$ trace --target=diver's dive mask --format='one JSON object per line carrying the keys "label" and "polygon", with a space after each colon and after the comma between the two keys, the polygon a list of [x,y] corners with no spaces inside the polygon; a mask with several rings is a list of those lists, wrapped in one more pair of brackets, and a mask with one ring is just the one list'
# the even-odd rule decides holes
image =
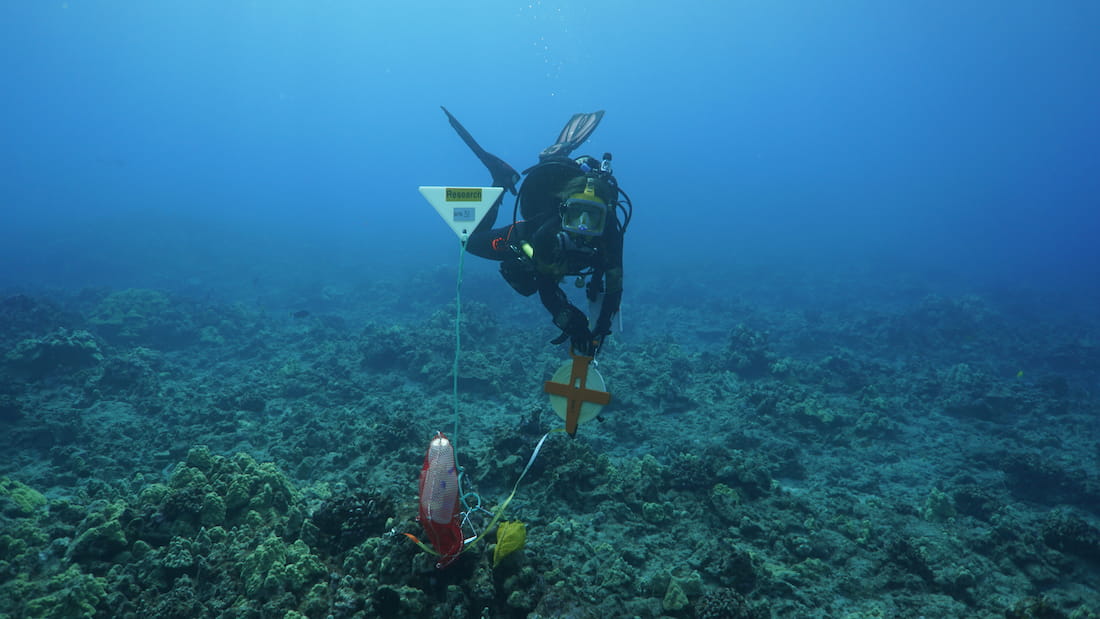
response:
{"label": "diver's dive mask", "polygon": [[607,213],[606,203],[595,194],[594,179],[589,178],[584,192],[571,195],[562,205],[562,229],[567,232],[583,236],[599,236],[603,234],[605,228]]}

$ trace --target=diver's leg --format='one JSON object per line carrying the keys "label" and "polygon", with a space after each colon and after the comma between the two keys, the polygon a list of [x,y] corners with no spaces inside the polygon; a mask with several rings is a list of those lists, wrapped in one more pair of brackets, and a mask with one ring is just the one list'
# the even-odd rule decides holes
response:
{"label": "diver's leg", "polygon": [[575,113],[562,130],[554,144],[543,150],[539,155],[540,161],[553,156],[569,156],[574,150],[588,139],[594,131],[604,115],[604,110],[591,113]]}
{"label": "diver's leg", "polygon": [[499,227],[493,227],[505,194],[501,194],[467,240],[467,251],[480,257],[495,260],[505,260],[516,256],[513,246],[518,245],[528,231],[527,223],[522,220]]}
{"label": "diver's leg", "polygon": [[446,108],[441,106],[451,125],[463,140],[490,172],[493,180],[493,186],[504,188],[513,194],[517,193],[516,184],[520,179],[520,175],[507,163],[483,149],[472,136]]}

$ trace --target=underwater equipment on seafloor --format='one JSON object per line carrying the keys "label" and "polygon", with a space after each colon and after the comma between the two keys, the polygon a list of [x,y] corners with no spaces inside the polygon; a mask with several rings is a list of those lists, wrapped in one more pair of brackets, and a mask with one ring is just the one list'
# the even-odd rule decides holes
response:
{"label": "underwater equipment on seafloor", "polygon": [[[533,464],[550,434],[562,430],[554,430],[543,435],[514,485],[510,494],[494,512],[489,512],[480,506],[480,496],[474,506],[468,506],[458,484],[460,480],[452,445],[440,431],[431,439],[421,474],[418,518],[433,544],[429,546],[410,533],[403,533],[426,552],[439,557],[435,568],[442,569],[448,566],[464,552],[472,548],[495,528],[515,495],[519,486]],[[494,554],[494,566],[507,555],[523,546],[526,536],[526,526],[519,521],[502,523],[497,530],[498,546]],[[480,533],[464,539],[462,528],[468,524],[471,514],[478,511],[492,514],[492,520]],[[459,503],[467,510],[460,511]]]}
{"label": "underwater equipment on seafloor", "polygon": [[566,423],[565,430],[570,436],[574,436],[579,424],[597,417],[602,408],[610,402],[611,396],[607,391],[603,378],[593,365],[593,357],[575,354],[571,352],[572,359],[563,363],[550,380],[544,383],[544,389],[549,395],[551,406]]}
{"label": "underwater equipment on seafloor", "polygon": [[[463,473],[454,443],[440,431],[429,442],[420,476],[420,499],[418,517],[428,536],[431,546],[425,544],[411,534],[404,533],[426,551],[439,557],[435,567],[441,569],[452,563],[477,536],[465,540],[462,528],[471,513],[480,509],[480,498],[474,493],[468,493],[477,500],[473,507],[467,503],[468,495],[462,492]],[[453,420],[454,428],[452,437],[458,435],[459,419],[458,379],[460,354],[461,290],[464,257],[469,236],[502,194],[502,187],[468,187],[420,186],[419,191],[457,235],[460,243],[458,277],[456,285],[455,350],[452,372]]]}
{"label": "underwater equipment on seafloor", "polygon": [[417,520],[421,523],[433,547],[441,556],[435,567],[442,569],[455,560],[461,552],[464,545],[459,506],[459,491],[458,474],[453,446],[448,438],[440,430],[429,443],[419,480],[419,507]]}
{"label": "underwater equipment on seafloor", "polygon": [[[550,433],[545,434],[536,446],[526,466],[515,483],[511,493],[495,511],[491,512],[481,507],[481,499],[476,492],[463,492],[463,471],[454,442],[441,432],[437,432],[429,442],[419,480],[419,500],[418,519],[427,534],[430,546],[409,533],[403,533],[427,552],[438,557],[436,568],[442,569],[454,562],[463,552],[475,546],[485,535],[493,530],[516,493],[520,483],[530,469]],[[455,352],[452,375],[454,437],[458,435],[459,421],[458,377],[461,346],[461,289],[464,258],[469,235],[504,191],[499,188],[421,186],[420,191],[457,235],[460,242],[460,249],[455,304]],[[469,517],[478,511],[492,515],[492,521],[480,531],[465,539],[463,528],[473,526]],[[516,530],[504,535],[516,549]]]}

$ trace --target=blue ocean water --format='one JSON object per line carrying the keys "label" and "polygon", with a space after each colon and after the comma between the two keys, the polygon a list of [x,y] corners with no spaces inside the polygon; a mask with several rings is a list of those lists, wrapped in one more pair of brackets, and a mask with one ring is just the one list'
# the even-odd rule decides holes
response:
{"label": "blue ocean water", "polygon": [[447,105],[488,149],[523,170],[573,112],[606,109],[609,115],[591,140],[591,150],[615,153],[619,180],[641,206],[626,249],[633,273],[747,262],[837,267],[870,263],[947,272],[1020,286],[1053,285],[1097,294],[1100,179],[1097,160],[1100,44],[1091,36],[1100,10],[1089,2],[905,5],[855,1],[811,6],[796,3],[686,3],[676,9],[613,2],[364,3],[168,3],[135,5],[76,2],[10,3],[3,8],[0,63],[5,77],[0,282],[8,286],[162,283],[199,278],[209,286],[223,286],[246,274],[277,278],[289,268],[358,271],[383,261],[388,269],[453,260],[447,232],[414,190],[418,184],[484,184],[488,176],[448,128],[437,106]]}
{"label": "blue ocean water", "polygon": [[[0,5],[0,616],[573,617],[1084,617],[1100,615],[1100,323],[1100,38],[1100,3],[1068,2],[520,2],[116,2],[56,0]],[[530,461],[542,435],[560,425],[541,388],[568,353],[538,298],[515,295],[489,260],[462,258],[461,355],[454,345],[459,243],[419,193],[418,185],[487,186],[490,176],[446,122],[445,105],[486,149],[523,171],[575,112],[607,111],[580,154],[613,153],[616,178],[636,206],[626,239],[623,309],[598,360],[612,403],[573,440],[553,432]],[[526,547],[497,566],[490,541],[472,546],[443,572],[401,533],[426,539],[416,487],[427,442],[441,428],[455,440],[468,494],[461,533],[484,533],[492,512],[526,522]]]}

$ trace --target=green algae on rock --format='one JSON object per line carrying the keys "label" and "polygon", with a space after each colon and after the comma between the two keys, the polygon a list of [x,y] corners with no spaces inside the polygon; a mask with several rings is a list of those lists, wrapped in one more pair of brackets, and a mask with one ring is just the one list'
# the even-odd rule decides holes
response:
{"label": "green algae on rock", "polygon": [[12,517],[26,517],[31,516],[43,509],[47,503],[46,497],[36,490],[19,481],[4,477],[0,477],[0,512]]}

